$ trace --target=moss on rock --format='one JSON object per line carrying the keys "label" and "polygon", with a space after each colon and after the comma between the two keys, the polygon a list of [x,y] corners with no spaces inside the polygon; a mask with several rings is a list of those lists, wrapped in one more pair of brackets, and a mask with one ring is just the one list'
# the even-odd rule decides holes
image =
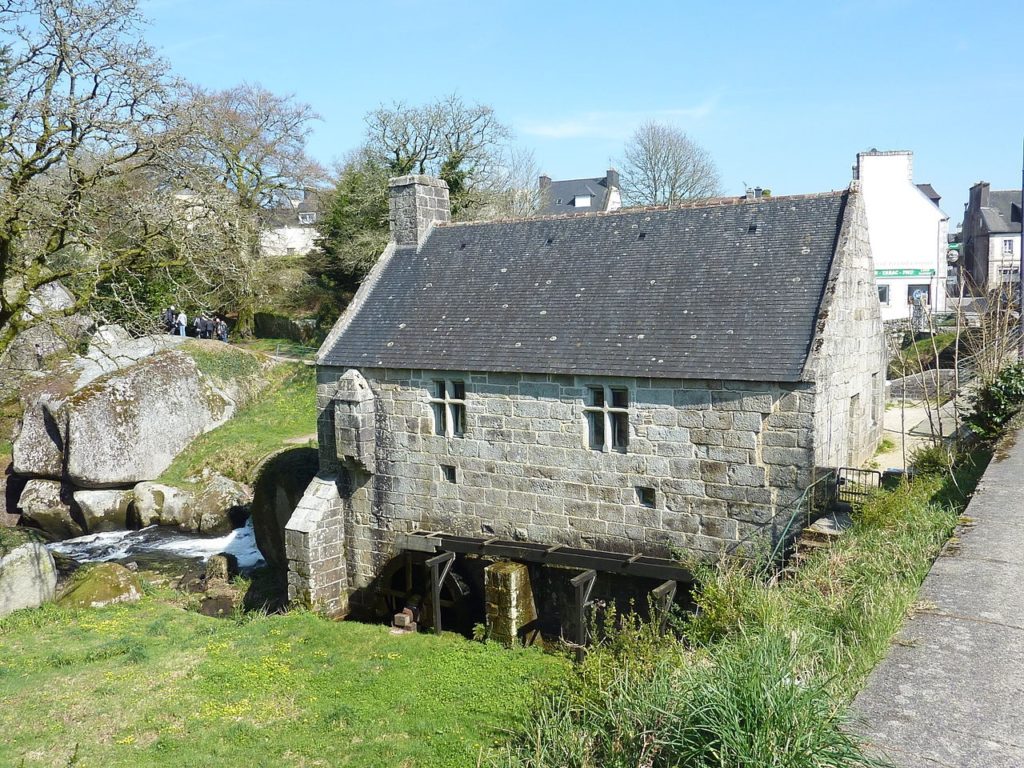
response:
{"label": "moss on rock", "polygon": [[142,597],[143,589],[140,577],[120,564],[113,563],[102,563],[80,569],[74,576],[58,600],[59,604],[70,607],[91,608],[102,607],[116,603],[137,601]]}

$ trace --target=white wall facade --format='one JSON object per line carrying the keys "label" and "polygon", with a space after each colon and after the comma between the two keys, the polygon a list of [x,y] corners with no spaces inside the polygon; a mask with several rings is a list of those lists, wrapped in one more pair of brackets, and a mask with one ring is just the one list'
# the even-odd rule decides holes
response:
{"label": "white wall facade", "polygon": [[[1021,238],[1020,234],[1004,233],[994,233],[989,235],[989,259],[988,286],[989,290],[997,290],[1002,284],[1019,282],[1020,270]],[[1011,241],[1009,250],[1004,246],[1004,241]]]}
{"label": "white wall facade", "polygon": [[316,228],[311,226],[296,226],[279,227],[261,232],[260,243],[262,253],[266,256],[286,256],[290,255],[301,256],[317,249],[315,242],[318,232]]}
{"label": "white wall facade", "polygon": [[870,242],[875,264],[875,277],[879,289],[883,321],[907,318],[911,313],[911,297],[915,291],[924,291],[928,296],[928,303],[932,311],[946,311],[946,290],[948,217],[913,184],[912,152],[906,151],[882,152],[874,151],[858,154],[855,178],[859,179],[865,204]]}

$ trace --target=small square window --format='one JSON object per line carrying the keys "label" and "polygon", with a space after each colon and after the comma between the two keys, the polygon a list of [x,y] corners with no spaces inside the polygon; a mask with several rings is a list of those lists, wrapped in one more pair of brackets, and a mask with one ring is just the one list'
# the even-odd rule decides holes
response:
{"label": "small square window", "polygon": [[457,481],[456,467],[452,465],[441,465],[441,475],[443,480],[449,483],[456,483]]}
{"label": "small square window", "polygon": [[889,285],[878,285],[877,288],[878,292],[879,300],[882,305],[888,306],[890,301],[890,289]]}
{"label": "small square window", "polygon": [[637,503],[641,506],[649,508],[654,508],[656,505],[656,494],[654,488],[640,486],[636,486],[635,488],[637,499]]}

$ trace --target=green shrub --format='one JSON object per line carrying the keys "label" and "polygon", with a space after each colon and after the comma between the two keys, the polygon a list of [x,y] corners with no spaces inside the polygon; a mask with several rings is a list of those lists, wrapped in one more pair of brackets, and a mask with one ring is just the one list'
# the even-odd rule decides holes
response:
{"label": "green shrub", "polygon": [[966,420],[968,427],[981,438],[989,440],[998,438],[1004,431],[1008,422],[1024,402],[1024,361],[1018,361],[1003,368],[994,381],[983,385],[970,397],[971,411]]}
{"label": "green shrub", "polygon": [[948,446],[940,443],[932,445],[920,445],[910,453],[910,464],[917,475],[942,475],[951,472],[955,463],[956,455],[955,450]]}

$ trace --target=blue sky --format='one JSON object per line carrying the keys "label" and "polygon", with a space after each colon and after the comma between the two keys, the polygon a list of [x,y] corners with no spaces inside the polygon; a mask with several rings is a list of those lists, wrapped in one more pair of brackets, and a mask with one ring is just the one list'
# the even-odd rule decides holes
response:
{"label": "blue sky", "polygon": [[365,113],[382,102],[424,103],[451,92],[493,106],[499,118],[513,128],[518,143],[533,150],[541,169],[557,179],[600,175],[621,154],[623,143],[638,123],[650,117],[677,125],[713,154],[727,194],[741,194],[745,185],[770,187],[775,194],[798,194],[846,187],[857,151],[907,149],[915,152],[915,181],[933,183],[954,226],[960,221],[969,185],[983,179],[1000,189],[1020,187],[1024,124],[1024,4],[1018,0],[990,0],[982,5],[942,0],[859,0],[691,2],[508,2],[489,0],[376,0],[372,3],[306,0],[143,0],[141,7],[152,23],[145,34],[179,74],[209,88],[223,88],[247,80],[310,103],[322,117],[310,145],[311,154],[327,164],[360,144]]}

